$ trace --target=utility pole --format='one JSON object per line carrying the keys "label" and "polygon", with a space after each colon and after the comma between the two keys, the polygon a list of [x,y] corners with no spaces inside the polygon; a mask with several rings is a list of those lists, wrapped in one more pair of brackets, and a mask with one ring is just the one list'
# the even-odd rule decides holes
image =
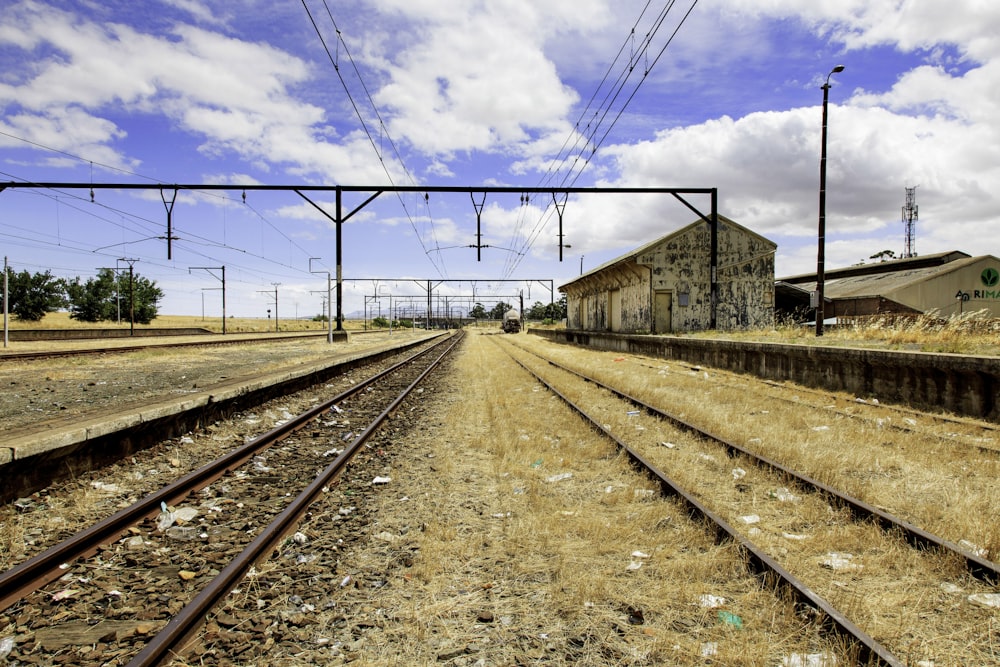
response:
{"label": "utility pole", "polygon": [[134,314],[134,263],[140,260],[137,259],[129,258],[120,258],[116,261],[120,261],[128,263],[129,267],[129,295],[130,303],[129,308],[130,330],[130,336],[134,336],[134,325],[135,321]]}
{"label": "utility pole", "polygon": [[8,347],[9,339],[8,307],[9,297],[8,272],[8,259],[5,255],[4,260],[3,287],[3,317],[4,339],[4,348]]}
{"label": "utility pole", "polygon": [[825,312],[824,306],[825,276],[825,231],[827,139],[828,109],[828,97],[831,76],[844,70],[844,65],[837,65],[830,71],[822,88],[823,92],[821,144],[819,207],[818,234],[818,244],[815,336],[823,336]]}
{"label": "utility pole", "polygon": [[122,260],[117,258],[116,263],[116,267],[114,267],[115,277],[116,308],[117,325],[121,326],[121,300],[122,296],[121,294],[119,277],[121,269],[119,264]]}
{"label": "utility pole", "polygon": [[[222,334],[225,335],[227,331],[226,328],[226,288],[225,267],[224,265],[220,267],[189,267],[189,275],[192,270],[204,270],[214,277],[221,280],[222,288]],[[216,270],[221,270],[221,277],[211,273]],[[204,318],[204,304],[203,306],[203,320]]]}
{"label": "utility pole", "polygon": [[[278,292],[277,287],[282,283],[270,283],[274,286],[273,297],[274,301],[275,323],[275,332],[279,332],[278,319]],[[271,297],[272,293],[268,290],[259,290],[258,293],[266,294]],[[268,319],[270,319],[270,309],[268,309]]]}
{"label": "utility pole", "polygon": [[274,294],[275,316],[275,332],[277,333],[280,329],[279,330],[278,307],[278,287],[281,283],[271,283],[274,288]]}
{"label": "utility pole", "polygon": [[[325,273],[327,277],[327,282],[326,303],[331,304],[331,274],[329,271],[315,270],[312,269],[312,263],[314,259],[317,260],[322,259],[319,257],[311,258],[309,260],[309,267],[310,273],[319,274]],[[332,312],[328,312],[327,321],[328,319],[328,343],[333,344],[333,321]]]}

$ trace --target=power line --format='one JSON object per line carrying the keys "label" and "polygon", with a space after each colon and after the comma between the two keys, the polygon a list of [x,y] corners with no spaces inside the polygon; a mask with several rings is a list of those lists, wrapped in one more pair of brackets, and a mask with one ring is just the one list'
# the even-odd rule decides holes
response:
{"label": "power line", "polygon": [[[367,137],[381,164],[390,184],[395,185],[395,181],[386,163],[381,150],[377,145],[372,132],[351,92],[340,68],[339,59],[335,58],[322,34],[321,30],[305,0],[300,0],[336,74]],[[372,98],[328,5],[327,0],[322,1],[335,32],[338,50],[342,45],[345,54],[352,66],[378,122],[380,133],[384,133],[400,166],[411,184],[416,185],[395,143],[389,134],[385,124]],[[441,276],[446,276],[446,270],[433,259],[401,194],[395,193],[426,256]],[[434,229],[433,219],[430,215],[428,205],[428,218],[431,222],[432,236],[437,246],[436,233]],[[429,201],[425,196],[425,204]]]}
{"label": "power line", "polygon": [[[585,133],[576,131],[570,135],[575,135],[576,139],[571,150],[576,151],[572,156],[568,150],[559,168],[549,167],[540,183],[550,182],[572,158],[572,162],[558,185],[573,187],[594,156],[606,140],[651,72],[697,5],[698,0],[694,0],[673,31],[650,63],[649,56],[654,37],[659,32],[677,0],[670,0],[657,15],[643,39],[638,50],[632,52],[620,71],[612,88],[606,93],[593,117],[597,122],[592,126],[589,122],[584,129],[592,131],[584,144],[580,147],[581,137],[587,137]],[[518,238],[522,233],[522,226],[519,221],[510,244],[520,251],[512,256],[504,273],[505,278],[510,276],[536,241],[553,216],[553,210],[547,205],[533,227],[519,245]],[[579,124],[589,111],[593,101],[608,80],[608,76],[625,51],[625,45],[634,39],[636,27],[649,6],[648,1],[635,24],[574,127],[579,131]],[[639,63],[640,58],[647,60],[641,70],[642,74],[609,123],[606,122],[614,106]],[[560,149],[554,161],[561,155],[564,149]],[[599,140],[594,140],[603,127]]]}
{"label": "power line", "polygon": [[58,149],[18,136],[0,130],[0,135],[28,144],[35,147],[72,158],[79,161],[93,166],[97,166],[110,171],[114,171],[151,181],[158,182],[156,179],[115,166],[93,161],[71,153]]}

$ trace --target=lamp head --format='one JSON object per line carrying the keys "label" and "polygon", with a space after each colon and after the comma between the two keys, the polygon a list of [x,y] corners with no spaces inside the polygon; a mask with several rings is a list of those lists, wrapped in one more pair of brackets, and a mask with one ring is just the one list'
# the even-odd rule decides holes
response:
{"label": "lamp head", "polygon": [[837,73],[841,72],[845,69],[845,65],[838,65],[833,68],[831,73]]}

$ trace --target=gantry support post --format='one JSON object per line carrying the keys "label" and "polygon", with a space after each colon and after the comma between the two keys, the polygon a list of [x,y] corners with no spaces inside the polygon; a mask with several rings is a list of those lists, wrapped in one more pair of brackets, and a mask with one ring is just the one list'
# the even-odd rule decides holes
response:
{"label": "gantry support post", "polygon": [[342,208],[342,188],[337,185],[336,192],[335,221],[336,285],[337,319],[336,326],[338,332],[343,331],[343,271],[342,248],[342,227],[343,223]]}
{"label": "gantry support post", "polygon": [[563,250],[564,246],[563,241],[564,236],[563,231],[563,214],[568,197],[568,193],[563,193],[563,199],[561,203],[557,199],[555,192],[552,193],[553,202],[558,214],[558,223],[559,229],[558,233],[559,245],[559,261],[563,262]]}
{"label": "gantry support post", "polygon": [[474,193],[470,192],[470,197],[476,212],[477,225],[476,238],[477,261],[481,261],[481,250],[483,246],[481,242],[481,214],[485,203],[486,193],[483,193],[482,201],[477,203],[474,196]]}
{"label": "gantry support post", "polygon": [[172,197],[168,200],[162,188],[160,190],[161,198],[167,211],[167,229],[166,233],[167,249],[167,260],[172,259],[172,242],[173,238],[172,229],[172,213],[178,190],[174,188]]}

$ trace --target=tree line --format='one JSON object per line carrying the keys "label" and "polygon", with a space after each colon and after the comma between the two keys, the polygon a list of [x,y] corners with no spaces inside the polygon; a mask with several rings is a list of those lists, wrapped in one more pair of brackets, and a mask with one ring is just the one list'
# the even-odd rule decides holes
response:
{"label": "tree line", "polygon": [[[522,319],[538,321],[557,321],[566,317],[566,299],[564,295],[559,301],[547,304],[537,301],[522,314]],[[483,304],[477,302],[469,312],[469,316],[474,319],[502,320],[506,312],[515,307],[502,301],[487,311]]]}
{"label": "tree line", "polygon": [[[110,268],[99,269],[97,275],[82,282],[80,277],[66,279],[53,276],[50,271],[31,273],[27,271],[16,272],[7,266],[7,311],[20,321],[38,322],[49,312],[68,310],[72,319],[88,322],[124,320],[147,325],[158,316],[158,304],[164,294],[157,284],[133,271],[118,274]],[[0,292],[0,305],[5,296]]]}

